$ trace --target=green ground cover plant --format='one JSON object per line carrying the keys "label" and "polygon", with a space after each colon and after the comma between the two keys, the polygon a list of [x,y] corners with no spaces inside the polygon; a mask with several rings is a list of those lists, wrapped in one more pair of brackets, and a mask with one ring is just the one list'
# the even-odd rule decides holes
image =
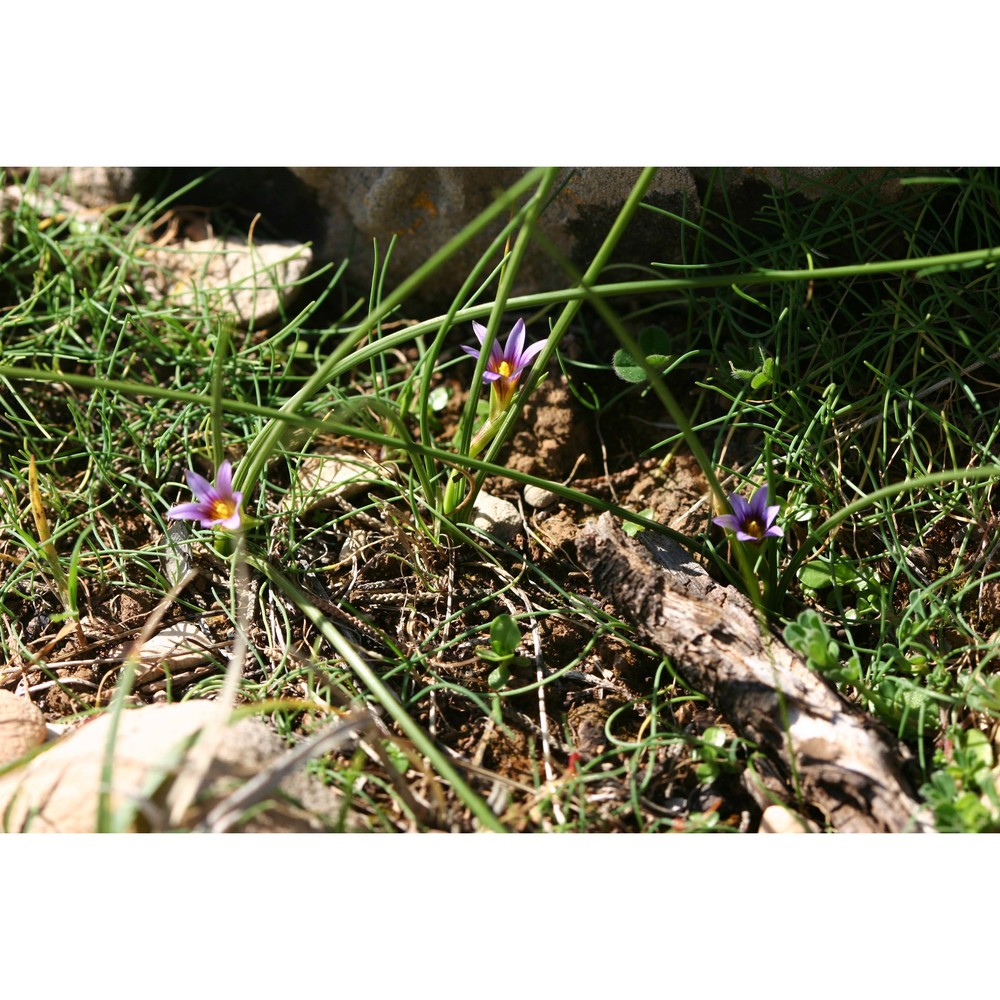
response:
{"label": "green ground cover plant", "polygon": [[[1000,678],[995,663],[1000,607],[996,496],[1000,342],[997,336],[1000,174],[979,168],[923,175],[842,171],[804,196],[796,184],[775,184],[751,220],[736,210],[722,170],[705,184],[699,213],[668,213],[644,199],[654,171],[645,169],[582,274],[566,261],[564,287],[515,295],[527,253],[554,253],[537,227],[561,184],[559,170],[532,169],[409,276],[392,272],[392,246],[373,246],[371,287],[347,288],[344,261],[313,270],[293,309],[265,329],[242,328],[207,299],[184,309],[147,295],[141,277],[150,226],[195,189],[110,208],[92,222],[44,214],[26,198],[8,212],[0,281],[0,686],[30,696],[52,722],[66,723],[159,700],[208,699],[266,719],[293,746],[340,717],[354,735],[362,711],[378,722],[307,764],[312,774],[344,795],[329,830],[755,831],[761,811],[741,780],[755,750],[591,589],[565,538],[545,532],[608,510],[636,532],[666,533],[754,602],[762,623],[912,753],[911,781],[939,831],[1000,830],[997,748]],[[588,475],[527,471],[510,459],[541,406],[556,397],[607,446]],[[125,638],[148,639],[161,621],[197,623],[216,653],[196,672],[163,664],[151,688]],[[683,226],[682,260],[612,262],[623,236],[640,215]],[[483,493],[519,498],[525,486],[552,493],[557,516],[525,512],[514,536],[482,527],[476,505]],[[490,243],[440,314],[417,314],[421,284],[479,238]],[[655,513],[685,458],[699,471],[702,503],[681,525]],[[317,456],[354,455],[350,493],[316,473]],[[161,828],[191,829],[179,791]],[[103,803],[100,828],[128,826]]]}

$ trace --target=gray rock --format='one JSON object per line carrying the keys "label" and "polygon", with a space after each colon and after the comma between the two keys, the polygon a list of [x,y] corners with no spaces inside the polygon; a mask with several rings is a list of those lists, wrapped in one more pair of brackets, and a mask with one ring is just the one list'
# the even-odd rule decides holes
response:
{"label": "gray rock", "polygon": [[139,186],[144,172],[143,168],[117,167],[45,167],[38,170],[39,181],[44,185],[50,185],[64,192],[84,206],[93,207],[105,206],[128,200]]}
{"label": "gray rock", "polygon": [[40,710],[26,697],[17,696],[6,690],[0,689],[0,767],[19,758],[35,747],[42,744],[46,737],[46,723]]}
{"label": "gray rock", "polygon": [[559,495],[547,489],[529,484],[523,488],[523,497],[526,503],[537,509],[544,509],[550,506],[559,499]]}
{"label": "gray rock", "polygon": [[0,189],[0,259],[6,255],[5,248],[11,237],[11,216],[14,206],[13,202],[6,190]]}
{"label": "gray rock", "polygon": [[820,833],[819,827],[813,821],[805,819],[783,805],[775,804],[764,810],[758,833]]}
{"label": "gray rock", "polygon": [[[90,721],[23,766],[0,777],[0,829],[5,831],[58,832],[95,832],[112,716],[105,715]],[[149,819],[162,818],[162,812],[152,793],[162,781],[178,780],[192,764],[184,749],[188,741],[212,720],[218,706],[204,700],[146,707],[123,713],[118,722],[111,786],[108,790],[112,814],[127,803],[145,804]],[[246,718],[224,729],[222,739],[215,751],[209,771],[200,781],[201,793],[189,824],[195,825],[215,801],[229,793],[235,784],[257,775],[286,751],[283,741],[259,718]],[[334,820],[343,804],[339,793],[301,771],[286,778],[281,787],[309,809],[309,813],[287,809],[279,803],[252,818],[241,829],[265,832],[293,832],[325,829],[324,815]]]}
{"label": "gray rock", "polygon": [[354,499],[368,492],[375,485],[391,477],[391,470],[384,470],[373,460],[365,456],[325,446],[319,446],[299,463],[293,487],[282,501],[282,509],[306,511],[338,501]]}
{"label": "gray rock", "polygon": [[267,325],[279,316],[281,307],[292,299],[298,290],[298,284],[312,263],[311,247],[289,241],[249,243],[245,240],[224,239],[186,240],[179,246],[145,248],[143,276],[147,289],[154,295],[186,308],[195,308],[205,299],[213,308],[233,314],[241,325]]}
{"label": "gray rock", "polygon": [[217,655],[212,645],[212,641],[195,623],[182,621],[169,625],[144,643],[139,650],[139,665],[136,678],[141,681],[144,675],[158,667],[164,666],[173,672],[179,672],[212,661]]}
{"label": "gray rock", "polygon": [[[359,282],[370,282],[373,239],[377,239],[382,258],[392,237],[396,236],[389,273],[399,279],[409,274],[492,202],[498,192],[516,182],[526,172],[520,168],[309,168],[292,169],[313,191],[327,221],[326,237],[317,254],[336,260],[351,255],[349,275]],[[586,267],[639,175],[639,168],[584,168],[562,171],[560,192],[541,218],[540,231],[577,267]],[[679,248],[680,227],[659,215],[641,211],[620,245],[615,259],[645,263],[654,258],[672,260]],[[649,191],[647,200],[680,215],[694,218],[700,206],[694,178],[687,169],[661,169]],[[451,263],[426,281],[421,292],[429,297],[454,295],[465,276],[496,234],[495,225],[453,258]],[[568,286],[574,282],[538,245],[530,248],[517,280],[515,294]]]}
{"label": "gray rock", "polygon": [[473,506],[472,525],[501,540],[508,541],[514,538],[521,526],[521,517],[516,507],[508,501],[493,496],[480,491]]}

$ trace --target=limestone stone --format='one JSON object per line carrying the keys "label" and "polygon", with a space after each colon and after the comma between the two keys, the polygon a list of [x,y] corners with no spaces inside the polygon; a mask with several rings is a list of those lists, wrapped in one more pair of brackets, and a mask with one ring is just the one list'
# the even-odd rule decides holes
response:
{"label": "limestone stone", "polygon": [[[5,832],[95,832],[97,828],[99,792],[110,732],[111,715],[102,715],[62,738],[56,745],[0,778],[0,814]],[[111,814],[132,803],[140,807],[125,828],[155,828],[164,811],[159,786],[174,779],[186,767],[186,746],[212,718],[217,706],[205,700],[172,704],[147,706],[121,714],[115,739],[110,802]],[[260,719],[250,717],[226,728],[202,787],[196,813],[187,820],[193,825],[236,782],[250,778],[285,753],[284,741]],[[256,815],[244,829],[272,832],[294,832],[323,829],[321,815],[334,816],[341,801],[335,792],[301,773],[288,777],[281,787],[308,808],[310,812],[274,806]]]}
{"label": "limestone stone", "polygon": [[[376,239],[382,252],[395,237],[389,273],[401,278],[413,271],[493,201],[497,193],[517,181],[526,171],[521,168],[389,167],[385,168],[293,168],[293,172],[311,188],[326,218],[326,236],[318,252],[323,258],[338,259],[352,255],[348,275],[362,282],[371,280],[372,240]],[[540,219],[540,230],[563,255],[579,267],[588,265],[640,173],[639,168],[585,168],[563,170],[557,184],[558,194]],[[615,260],[648,263],[653,252],[658,259],[673,260],[679,250],[680,226],[652,212],[639,212],[619,246]],[[695,218],[700,207],[695,180],[687,169],[665,168],[656,177],[645,199],[683,217]],[[515,294],[567,287],[574,280],[537,245],[530,248],[516,281]],[[466,275],[496,234],[495,228],[473,242],[424,283],[422,294],[430,298],[454,295],[461,283],[455,274]]]}
{"label": "limestone stone", "polygon": [[48,167],[39,169],[39,182],[62,189],[83,206],[98,207],[129,200],[137,187],[144,172],[142,168],[79,166],[75,167]]}
{"label": "limestone stone", "polygon": [[472,525],[501,540],[509,541],[516,535],[521,525],[521,517],[516,507],[510,502],[481,491],[476,498],[473,507]]}
{"label": "limestone stone", "polygon": [[191,241],[186,239],[178,246],[148,247],[142,252],[145,263],[143,275],[148,290],[180,306],[195,308],[204,300],[212,309],[234,314],[241,325],[265,326],[278,317],[281,305],[291,300],[297,290],[297,285],[312,264],[312,248],[293,241],[258,242],[249,243],[244,239],[222,238]]}
{"label": "limestone stone", "polygon": [[537,509],[544,509],[555,503],[559,498],[558,494],[546,489],[528,483],[523,490],[523,497],[526,503]]}
{"label": "limestone stone", "polygon": [[350,500],[366,493],[377,483],[391,477],[391,470],[382,470],[374,460],[355,453],[321,447],[302,460],[298,467],[294,489],[289,491],[282,503],[283,508],[308,510],[325,504],[331,501]]}
{"label": "limestone stone", "polygon": [[[318,261],[349,261],[346,276],[363,289],[371,285],[375,240],[382,265],[391,240],[395,239],[387,277],[389,286],[411,274],[526,171],[520,167],[354,167],[234,168],[180,173],[174,168],[53,168],[41,176],[85,205],[104,206],[134,195],[153,196],[166,183],[174,185],[197,180],[199,204],[237,206],[242,214],[260,212],[275,233],[315,245]],[[634,265],[608,274],[607,280],[649,277],[646,267],[652,262],[675,263],[683,259],[682,244],[690,233],[683,219],[712,227],[712,218],[702,219],[702,196],[718,176],[726,184],[727,210],[750,228],[775,188],[813,199],[828,191],[875,184],[882,201],[896,201],[906,192],[895,178],[900,172],[874,168],[864,171],[818,167],[787,169],[751,167],[701,168],[661,167],[637,212],[617,248],[611,263]],[[522,294],[568,287],[576,282],[558,259],[561,254],[578,272],[589,265],[639,175],[639,167],[589,167],[561,169],[552,200],[538,222],[543,240],[530,247],[512,292]],[[448,303],[496,233],[498,224],[465,247],[422,285],[418,296],[438,308]],[[542,246],[543,241],[559,252],[555,256]]]}
{"label": "limestone stone", "polygon": [[46,725],[42,713],[28,698],[16,695],[6,690],[0,689],[0,766],[18,759],[35,747],[42,744],[46,737]]}
{"label": "limestone stone", "polygon": [[140,679],[143,673],[163,664],[167,666],[171,672],[179,672],[210,661],[218,657],[224,657],[225,653],[215,651],[212,647],[212,642],[195,623],[181,621],[168,626],[146,641],[140,648],[139,657],[141,668],[139,672]]}
{"label": "limestone stone", "polygon": [[758,833],[796,833],[819,832],[818,826],[810,820],[806,820],[783,805],[770,805],[763,813]]}

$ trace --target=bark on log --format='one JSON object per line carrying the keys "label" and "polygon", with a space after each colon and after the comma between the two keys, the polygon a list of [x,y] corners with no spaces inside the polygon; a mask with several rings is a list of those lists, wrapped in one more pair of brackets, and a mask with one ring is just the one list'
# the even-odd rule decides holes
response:
{"label": "bark on log", "polygon": [[804,801],[820,809],[833,829],[845,832],[893,832],[932,829],[928,818],[913,797],[899,768],[909,754],[904,747],[830,687],[778,638],[762,634],[752,603],[734,588],[720,585],[674,541],[645,532],[635,539],[627,536],[609,513],[585,525],[577,538],[577,552],[598,590],[638,626],[650,643],[670,657],[680,675],[693,687],[706,695],[739,734],[757,744],[773,762],[790,793],[796,779]]}

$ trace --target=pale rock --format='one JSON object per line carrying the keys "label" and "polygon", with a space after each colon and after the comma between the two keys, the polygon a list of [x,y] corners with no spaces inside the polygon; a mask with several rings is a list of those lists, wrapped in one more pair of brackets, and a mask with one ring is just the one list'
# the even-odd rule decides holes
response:
{"label": "pale rock", "polygon": [[[5,832],[96,832],[101,775],[107,751],[112,718],[109,713],[85,724],[23,766],[0,777],[0,814]],[[154,706],[123,712],[118,721],[109,802],[111,815],[133,803],[145,809],[147,824],[155,827],[164,814],[161,786],[185,772],[189,742],[214,718],[219,706],[205,700]],[[283,740],[258,718],[248,718],[226,727],[198,796],[196,812],[184,821],[190,826],[198,822],[235,783],[256,775],[286,752]],[[342,800],[336,792],[300,772],[286,779],[281,787],[310,810],[308,814],[287,805],[271,805],[240,828],[248,831],[293,832],[324,829],[319,816],[335,816]],[[131,830],[142,813],[142,808],[124,827]]]}
{"label": "pale rock", "polygon": [[[351,246],[393,243],[392,272],[409,274],[494,201],[496,194],[519,180],[527,171],[514,167],[296,167],[291,170],[312,191],[325,217],[326,234],[319,254],[325,259],[343,259]],[[549,205],[536,223],[540,231],[568,258],[585,267],[606,238],[608,225],[625,201],[641,171],[637,168],[584,167],[561,170]],[[668,260],[680,256],[682,225],[647,211],[635,215],[615,258],[649,260],[652,246]],[[700,208],[695,180],[689,170],[663,167],[654,180],[644,200],[680,216],[696,219]],[[455,291],[455,275],[470,273],[505,218],[475,238],[453,256],[448,266],[429,276],[421,285],[421,295],[452,297]],[[565,287],[570,281],[553,256],[538,246],[530,246],[517,275],[518,292]],[[346,273],[356,281],[371,283],[371,257],[353,254]]]}
{"label": "pale rock", "polygon": [[321,506],[330,500],[350,500],[365,493],[388,476],[373,459],[347,451],[317,452],[304,457],[298,466],[294,487],[285,497],[282,504],[285,510],[308,510]]}
{"label": "pale rock", "polygon": [[819,833],[819,827],[813,822],[805,819],[783,805],[770,805],[763,813],[758,833],[804,833],[808,832]]}
{"label": "pale rock", "polygon": [[559,499],[559,495],[547,489],[530,484],[523,488],[523,495],[524,501],[532,507],[538,509],[544,509],[552,505]]}
{"label": "pale rock", "polygon": [[514,538],[521,526],[521,515],[513,503],[480,491],[473,506],[472,524],[479,529],[505,542]]}
{"label": "pale rock", "polygon": [[16,760],[46,740],[46,725],[43,714],[28,698],[16,695],[8,691],[0,689],[0,766]]}
{"label": "pale rock", "polygon": [[213,642],[194,622],[178,622],[167,627],[148,640],[140,647],[139,654],[140,665],[139,676],[161,665],[170,672],[187,670],[204,663],[213,661],[219,654],[213,648]]}
{"label": "pale rock", "polygon": [[221,238],[192,241],[186,239],[178,245],[161,247],[148,246],[140,252],[144,261],[143,275],[148,291],[178,306],[197,309],[200,303],[207,302],[211,310],[233,314],[241,325],[265,326],[277,318],[282,305],[291,301],[312,262],[312,251],[309,246],[291,241],[259,242],[248,243],[246,239]]}
{"label": "pale rock", "polygon": [[[236,199],[243,207],[261,212],[282,234],[316,242],[318,259],[340,262],[348,257],[347,276],[365,288],[371,283],[371,253],[355,253],[352,248],[393,243],[392,270],[397,276],[411,273],[526,172],[518,167],[355,167],[225,168],[199,189],[212,205]],[[860,173],[840,168],[801,168],[786,170],[741,167],[711,168],[661,167],[642,201],[667,213],[638,211],[615,251],[613,262],[681,262],[687,223],[703,217],[702,195],[721,178],[735,218],[755,219],[777,189],[813,198],[831,190],[850,192],[864,185],[875,187],[882,202],[899,200],[906,190],[894,176],[900,172],[874,168]],[[544,238],[581,269],[589,265],[640,173],[639,168],[586,166],[560,169],[549,204],[536,223]],[[104,168],[50,168],[39,176],[87,205],[105,205],[137,195],[154,195],[164,181],[164,169],[108,167]],[[455,274],[468,274],[492,239],[499,221],[459,250],[443,268],[425,278],[420,295],[449,303],[456,291]],[[539,246],[530,246],[517,276],[516,294],[563,288],[570,282],[556,258]]]}
{"label": "pale rock", "polygon": [[39,169],[38,176],[40,184],[63,190],[81,204],[91,207],[106,207],[119,202],[129,201],[146,169],[125,167],[49,167]]}
{"label": "pale rock", "polygon": [[[393,239],[392,272],[410,274],[492,202],[498,193],[516,183],[527,171],[516,167],[354,167],[295,167],[290,169],[312,192],[325,218],[325,235],[318,254],[324,259],[343,260],[353,246],[387,245]],[[640,168],[587,166],[560,169],[549,204],[536,222],[537,228],[560,253],[551,254],[538,244],[529,247],[517,276],[516,294],[562,288],[571,283],[559,262],[560,254],[585,269],[606,239],[609,225],[622,208],[640,174]],[[707,168],[660,167],[642,201],[667,213],[637,211],[615,250],[613,262],[678,262],[684,259],[685,223],[702,218],[702,194],[708,187],[714,172]],[[874,169],[859,179],[845,170],[822,168],[786,171],[731,167],[720,170],[736,217],[750,218],[769,202],[773,189],[816,193],[861,182],[878,183],[885,172]],[[456,291],[455,274],[468,274],[495,235],[499,220],[456,253],[447,265],[425,279],[420,294],[449,301]],[[352,254],[346,274],[365,287],[371,281],[371,255]],[[900,183],[886,180],[880,192],[883,201],[899,198]]]}

